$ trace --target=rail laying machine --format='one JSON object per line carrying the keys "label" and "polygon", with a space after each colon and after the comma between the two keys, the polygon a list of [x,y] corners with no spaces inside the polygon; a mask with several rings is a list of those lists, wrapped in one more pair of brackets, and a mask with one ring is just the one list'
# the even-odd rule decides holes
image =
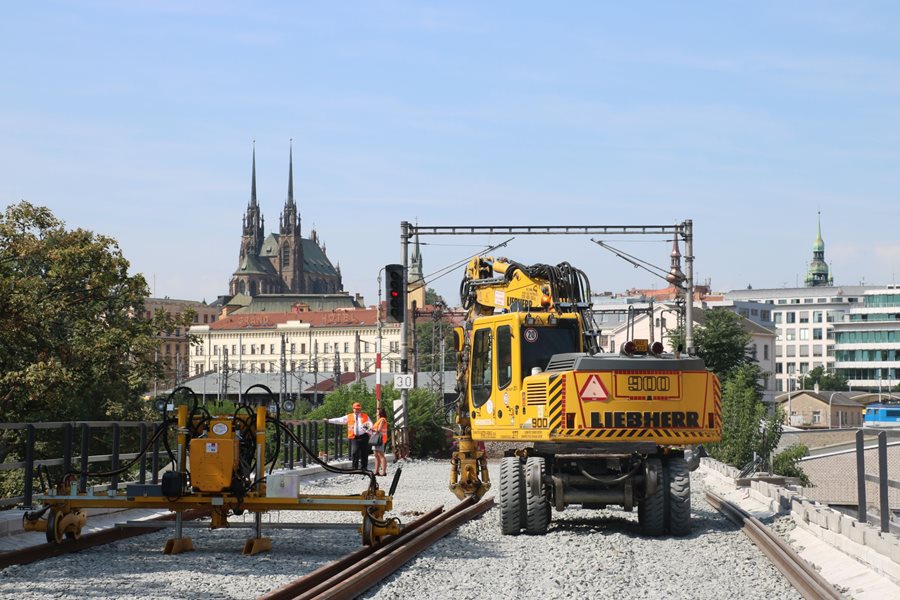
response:
{"label": "rail laying machine", "polygon": [[[174,554],[194,549],[191,538],[183,536],[184,511],[200,509],[210,513],[210,529],[229,528],[228,515],[254,514],[256,535],[245,542],[243,553],[251,555],[272,549],[271,538],[262,537],[262,514],[274,510],[354,511],[362,515],[361,533],[364,545],[376,544],[383,536],[400,534],[400,522],[394,518],[385,518],[385,512],[392,510],[392,499],[400,471],[396,471],[389,493],[380,488],[372,471],[341,469],[320,460],[281,419],[278,401],[269,390],[269,402],[241,405],[231,414],[213,414],[199,403],[189,388],[180,388],[173,391],[170,401],[179,390],[186,390],[192,397],[191,407],[184,402],[176,406],[167,402],[163,409],[163,419],[137,457],[116,472],[88,473],[90,477],[106,477],[126,472],[144,456],[157,439],[163,440],[173,467],[163,473],[159,484],[128,484],[125,490],[112,490],[96,496],[89,487],[86,492],[78,492],[74,482],[82,473],[75,471],[64,474],[53,490],[35,497],[43,504],[39,510],[26,513],[22,520],[26,531],[46,531],[47,542],[61,543],[64,538],[78,539],[86,522],[86,508],[165,509],[175,512],[175,537],[167,540],[163,553]],[[362,492],[354,495],[315,495],[268,490],[266,466],[272,474],[283,434],[289,438],[327,471],[368,476],[370,485]],[[169,441],[170,434],[174,439],[174,448]],[[272,443],[267,455],[267,442]]]}

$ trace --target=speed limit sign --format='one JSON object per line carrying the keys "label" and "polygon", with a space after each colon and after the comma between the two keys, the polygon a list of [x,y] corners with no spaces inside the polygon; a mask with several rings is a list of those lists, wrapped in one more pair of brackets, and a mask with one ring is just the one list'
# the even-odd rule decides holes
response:
{"label": "speed limit sign", "polygon": [[397,389],[411,389],[414,387],[413,380],[413,375],[406,373],[395,374],[394,383],[394,387]]}

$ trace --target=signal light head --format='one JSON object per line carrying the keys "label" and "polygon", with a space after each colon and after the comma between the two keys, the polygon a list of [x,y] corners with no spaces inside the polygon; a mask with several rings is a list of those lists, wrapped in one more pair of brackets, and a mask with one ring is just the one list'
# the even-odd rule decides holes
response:
{"label": "signal light head", "polygon": [[636,347],[634,342],[629,340],[623,345],[622,349],[622,353],[628,355],[633,355],[635,351]]}
{"label": "signal light head", "polygon": [[655,341],[652,345],[650,349],[651,353],[658,356],[663,353],[664,349],[663,343],[659,341]]}

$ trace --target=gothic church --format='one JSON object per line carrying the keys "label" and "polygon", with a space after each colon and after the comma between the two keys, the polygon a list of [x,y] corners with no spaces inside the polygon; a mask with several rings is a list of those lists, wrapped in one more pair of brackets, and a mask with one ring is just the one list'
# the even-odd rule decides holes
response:
{"label": "gothic church", "polygon": [[310,240],[301,237],[301,221],[293,196],[292,147],[290,151],[287,199],[280,217],[279,231],[266,236],[264,230],[265,222],[257,203],[255,151],[253,147],[251,197],[243,220],[238,269],[234,273],[231,279],[229,289],[232,296],[240,294],[253,297],[265,294],[344,294],[340,266],[335,268],[326,255],[325,248],[320,245],[316,231],[312,230]]}

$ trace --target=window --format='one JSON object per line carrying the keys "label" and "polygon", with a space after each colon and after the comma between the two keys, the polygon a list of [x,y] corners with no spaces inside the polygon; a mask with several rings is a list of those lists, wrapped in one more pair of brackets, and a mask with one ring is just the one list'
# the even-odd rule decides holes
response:
{"label": "window", "polygon": [[306,345],[305,343],[301,343],[300,348],[300,353],[302,354],[306,354]]}
{"label": "window", "polygon": [[767,310],[761,310],[760,313],[760,319],[763,321],[769,321],[771,318],[771,311]]}
{"label": "window", "polygon": [[796,356],[796,346],[792,345],[788,346],[786,346],[786,356],[788,357],[792,357]]}
{"label": "window", "polygon": [[237,354],[237,346],[234,344],[232,344],[231,347],[231,353],[232,355]]}
{"label": "window", "polygon": [[[809,355],[809,345],[804,344],[799,346],[799,356],[804,357],[808,357]],[[802,371],[800,372],[806,372],[804,371],[800,370]]]}
{"label": "window", "polygon": [[792,329],[790,329],[785,331],[786,340],[789,341],[794,341],[796,338],[796,331]]}
{"label": "window", "polygon": [[780,374],[783,373],[783,363],[778,362],[775,366],[775,370],[776,374]]}
{"label": "window", "polygon": [[219,354],[219,346],[217,345],[215,346],[213,346],[213,355],[218,356]]}
{"label": "window", "polygon": [[777,324],[781,324],[782,322],[782,313],[780,312],[775,312],[774,315],[774,323]]}
{"label": "window", "polygon": [[349,342],[344,342],[343,347],[343,352],[345,353],[349,353],[350,351],[350,346]]}
{"label": "window", "polygon": [[329,343],[324,343],[324,353],[330,353],[331,351],[331,344]]}
{"label": "window", "polygon": [[275,346],[274,344],[270,344],[269,350],[270,354],[275,354]]}
{"label": "window", "polygon": [[498,357],[497,364],[497,381],[499,390],[507,387],[512,380],[512,364],[511,349],[512,343],[510,326],[502,326],[497,328],[497,353]]}
{"label": "window", "polygon": [[242,344],[240,350],[240,351],[242,355],[246,353],[246,345]]}
{"label": "window", "polygon": [[208,314],[204,314],[203,318],[204,320],[204,324],[207,324],[208,322],[209,316]]}
{"label": "window", "polygon": [[806,298],[802,301],[805,303],[813,303],[814,301],[814,299],[810,298]]}
{"label": "window", "polygon": [[250,347],[250,353],[251,355],[256,354],[256,348],[255,344],[251,344]]}
{"label": "window", "polygon": [[290,346],[290,353],[293,354],[296,352],[296,345],[295,343],[291,343]]}
{"label": "window", "polygon": [[819,410],[814,410],[812,413],[812,423],[815,424],[819,424],[822,422],[821,415],[821,411]]}
{"label": "window", "polygon": [[769,357],[769,346],[768,344],[764,344],[763,349],[764,347],[764,352],[763,359],[768,361]]}
{"label": "window", "polygon": [[823,315],[822,311],[813,311],[812,316],[813,314],[813,322],[816,323],[822,323],[823,321]]}
{"label": "window", "polygon": [[813,339],[816,340],[822,340],[823,338],[823,330],[820,328],[817,328],[813,329]]}
{"label": "window", "polygon": [[801,311],[799,314],[799,322],[802,323],[808,323],[809,321],[809,311]]}
{"label": "window", "polygon": [[800,329],[798,333],[799,333],[799,339],[802,340],[808,340],[809,338],[809,330],[807,329]]}
{"label": "window", "polygon": [[823,348],[821,344],[817,344],[813,345],[813,356],[816,357],[822,357],[823,355]]}
{"label": "window", "polygon": [[785,323],[792,324],[796,322],[796,313],[794,312],[786,312],[785,315]]}
{"label": "window", "polygon": [[786,304],[787,302],[787,300],[785,299],[779,299],[777,303],[780,304]]}
{"label": "window", "polygon": [[480,407],[489,399],[492,387],[492,335],[490,329],[481,329],[476,331],[474,336],[471,380],[472,399],[474,407]]}

